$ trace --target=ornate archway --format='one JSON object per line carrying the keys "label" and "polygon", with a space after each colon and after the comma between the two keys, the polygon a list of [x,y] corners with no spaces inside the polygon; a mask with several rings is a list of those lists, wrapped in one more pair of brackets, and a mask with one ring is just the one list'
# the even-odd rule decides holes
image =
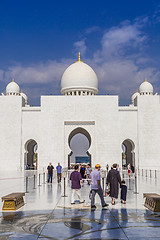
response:
{"label": "ornate archway", "polygon": [[130,139],[125,139],[122,143],[122,166],[125,167],[126,167],[130,162],[131,166],[135,167],[135,154],[134,149],[135,151],[135,146],[134,142]]}
{"label": "ornate archway", "polygon": [[38,157],[38,153],[37,152],[38,146],[37,142],[33,139],[29,139],[25,144],[24,162],[24,169],[29,170],[37,170]]}
{"label": "ornate archway", "polygon": [[88,150],[90,148],[91,144],[91,137],[87,130],[83,128],[79,127],[75,128],[77,129],[72,130],[72,131],[69,135],[68,140],[68,144],[71,151],[70,152],[68,155],[68,168],[70,168],[71,160],[71,156],[72,158],[73,153],[72,149],[71,144],[72,139],[77,135],[78,137],[78,135],[82,135],[86,137],[88,141],[88,144],[87,151],[84,153],[89,157],[87,158],[89,163],[91,164],[91,155]]}

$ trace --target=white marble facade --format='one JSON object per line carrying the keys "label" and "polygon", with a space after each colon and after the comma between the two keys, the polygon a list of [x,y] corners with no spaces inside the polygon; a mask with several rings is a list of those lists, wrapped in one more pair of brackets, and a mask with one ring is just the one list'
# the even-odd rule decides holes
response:
{"label": "white marble facade", "polygon": [[125,140],[126,146],[130,146],[131,155],[129,161],[138,168],[153,169],[160,169],[160,95],[154,94],[152,85],[146,81],[141,84],[139,91],[132,96],[132,104],[129,106],[119,106],[118,101],[118,96],[98,95],[98,79],[93,69],[81,61],[79,56],[79,60],[67,68],[62,77],[61,84],[61,96],[41,96],[41,103],[39,107],[28,106],[27,97],[24,93],[20,93],[20,88],[14,81],[8,84],[6,88],[6,94],[2,94],[0,98],[0,162],[1,170],[24,170],[27,164],[29,151],[32,152],[36,143],[38,145],[37,152],[37,170],[44,170],[50,161],[55,165],[60,161],[63,167],[68,167],[68,156],[71,152],[69,144],[71,139],[75,134],[80,133],[84,134],[88,139],[90,143],[88,151],[91,156],[91,164],[100,163],[104,169],[107,163],[111,166],[115,162],[122,165],[122,144]]}

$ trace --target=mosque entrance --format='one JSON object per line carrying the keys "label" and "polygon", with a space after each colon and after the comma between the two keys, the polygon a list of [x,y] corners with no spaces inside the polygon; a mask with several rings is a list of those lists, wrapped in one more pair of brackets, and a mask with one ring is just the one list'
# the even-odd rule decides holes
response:
{"label": "mosque entrance", "polygon": [[129,164],[134,167],[135,167],[135,151],[134,153],[135,146],[132,140],[128,139],[127,139],[123,141],[122,146],[122,165],[125,169],[128,165]]}
{"label": "mosque entrance", "polygon": [[68,155],[68,167],[69,169],[74,167],[75,164],[82,164],[87,165],[89,162],[91,165],[91,155],[88,151],[89,147],[90,149],[91,142],[91,138],[89,133],[84,128],[78,127],[71,132],[68,139],[68,143],[71,150],[71,151]]}
{"label": "mosque entrance", "polygon": [[25,153],[24,162],[24,166],[26,170],[37,170],[38,155],[37,151],[38,147],[38,145],[36,141],[32,139],[31,139],[27,141],[25,145]]}

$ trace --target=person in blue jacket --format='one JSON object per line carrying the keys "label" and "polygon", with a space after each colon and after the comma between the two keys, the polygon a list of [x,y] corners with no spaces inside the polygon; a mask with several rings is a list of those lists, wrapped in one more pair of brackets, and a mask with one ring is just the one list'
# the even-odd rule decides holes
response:
{"label": "person in blue jacket", "polygon": [[59,184],[61,181],[61,177],[62,167],[59,162],[57,168],[56,166],[57,172],[57,180]]}

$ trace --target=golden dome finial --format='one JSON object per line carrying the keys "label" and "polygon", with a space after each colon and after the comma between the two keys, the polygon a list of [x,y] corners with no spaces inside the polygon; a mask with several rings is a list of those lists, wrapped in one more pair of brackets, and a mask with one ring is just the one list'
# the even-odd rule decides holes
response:
{"label": "golden dome finial", "polygon": [[14,78],[12,78],[12,82],[14,82]]}
{"label": "golden dome finial", "polygon": [[145,82],[147,82],[147,78],[145,78]]}
{"label": "golden dome finial", "polygon": [[80,51],[79,54],[78,61],[80,62],[81,61],[80,58]]}
{"label": "golden dome finial", "polygon": [[138,93],[138,90],[135,92]]}
{"label": "golden dome finial", "polygon": [[75,62],[82,62],[84,61],[81,61],[80,54],[80,53],[79,51],[78,57],[78,61]]}
{"label": "golden dome finial", "polygon": [[23,93],[23,90],[21,90],[21,93]]}

